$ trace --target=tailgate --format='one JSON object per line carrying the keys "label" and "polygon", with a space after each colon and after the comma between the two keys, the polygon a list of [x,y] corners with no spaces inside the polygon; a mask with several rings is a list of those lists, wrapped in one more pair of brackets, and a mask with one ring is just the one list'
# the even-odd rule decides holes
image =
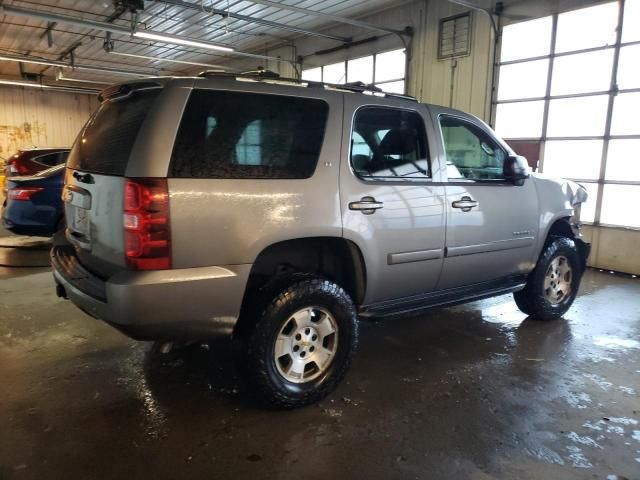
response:
{"label": "tailgate", "polygon": [[101,94],[102,104],[83,128],[75,142],[67,160],[63,196],[67,226],[66,237],[72,243],[83,266],[96,275],[105,278],[127,267],[124,253],[123,210],[123,191],[126,180],[125,175],[134,159],[132,154],[139,133],[147,116],[160,92],[159,84],[146,82],[110,87]]}
{"label": "tailgate", "polygon": [[66,237],[76,248],[80,261],[90,270],[99,275],[108,276],[126,267],[123,245],[124,240],[122,223],[123,219],[122,212],[124,177],[97,174],[67,168],[63,196],[67,226]]}

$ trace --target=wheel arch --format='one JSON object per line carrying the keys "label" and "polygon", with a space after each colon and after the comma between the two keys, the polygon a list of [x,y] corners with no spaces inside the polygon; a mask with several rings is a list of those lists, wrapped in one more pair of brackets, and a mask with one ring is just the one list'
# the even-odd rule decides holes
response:
{"label": "wheel arch", "polygon": [[568,238],[574,241],[582,259],[582,269],[586,268],[586,262],[589,252],[590,247],[584,240],[580,231],[580,227],[572,223],[570,216],[561,216],[553,221],[548,228],[538,255],[539,257],[547,244],[553,237],[561,237]]}
{"label": "wheel arch", "polygon": [[341,237],[327,236],[290,239],[274,243],[264,248],[257,256],[254,262],[245,288],[239,320],[236,325],[235,332],[244,332],[261,312],[256,312],[256,304],[268,285],[277,286],[277,281],[295,273],[305,273],[323,276],[341,286],[351,297],[356,305],[362,304],[366,291],[366,267],[361,250],[353,241]]}

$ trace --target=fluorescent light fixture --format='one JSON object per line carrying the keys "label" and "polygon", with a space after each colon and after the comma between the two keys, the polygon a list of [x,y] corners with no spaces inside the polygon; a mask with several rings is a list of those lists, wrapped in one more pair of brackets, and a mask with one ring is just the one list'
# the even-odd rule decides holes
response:
{"label": "fluorescent light fixture", "polygon": [[0,85],[16,86],[21,87],[27,87],[45,89],[50,89],[54,91],[59,91],[69,93],[98,94],[100,90],[78,88],[72,87],[67,87],[51,85],[42,84],[35,82],[19,81],[0,79]]}
{"label": "fluorescent light fixture", "polygon": [[148,60],[154,61],[167,62],[189,65],[206,67],[211,68],[217,68],[226,69],[227,67],[222,66],[218,65],[187,61],[180,60],[168,58],[161,58],[149,56],[134,54],[125,53],[113,51],[109,53],[123,56]]}
{"label": "fluorescent light fixture", "polygon": [[0,84],[5,85],[20,86],[25,87],[46,88],[50,88],[49,86],[34,82],[19,81],[7,80],[0,80]]}
{"label": "fluorescent light fixture", "polygon": [[13,57],[3,56],[0,55],[0,61],[11,61],[25,63],[35,64],[49,66],[61,66],[62,62],[50,61],[35,59],[25,59]]}
{"label": "fluorescent light fixture", "polygon": [[230,47],[215,44],[186,38],[169,34],[165,34],[153,33],[145,31],[137,31],[132,35],[135,37],[147,39],[172,44],[176,44],[200,48],[232,52],[235,50]]}
{"label": "fluorescent light fixture", "polygon": [[49,61],[41,59],[37,57],[11,56],[5,55],[0,55],[0,60],[31,64],[50,66],[80,70],[98,71],[109,74],[142,77],[153,77],[158,75],[145,72],[124,70],[110,67],[77,63],[73,66],[63,61],[53,60]]}
{"label": "fluorescent light fixture", "polygon": [[62,71],[61,70],[57,72],[56,76],[56,80],[59,81],[64,81],[84,83],[107,85],[110,83],[108,82],[82,79],[69,77],[64,75]]}

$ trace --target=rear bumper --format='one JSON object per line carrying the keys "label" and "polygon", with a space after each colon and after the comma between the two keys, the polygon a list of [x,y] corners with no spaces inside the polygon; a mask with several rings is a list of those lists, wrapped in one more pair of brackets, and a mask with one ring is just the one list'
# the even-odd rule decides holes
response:
{"label": "rear bumper", "polygon": [[72,247],[57,245],[51,251],[51,261],[59,295],[66,297],[82,310],[94,317],[102,320],[137,340],[185,340],[202,339],[231,335],[239,314],[251,265],[220,266],[143,272],[123,271],[106,280],[101,279],[85,269],[78,260]]}

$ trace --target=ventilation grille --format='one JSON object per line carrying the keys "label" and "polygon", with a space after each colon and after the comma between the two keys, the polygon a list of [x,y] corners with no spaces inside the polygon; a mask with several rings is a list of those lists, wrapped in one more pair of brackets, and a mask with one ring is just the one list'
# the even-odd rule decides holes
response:
{"label": "ventilation grille", "polygon": [[439,25],[439,33],[438,60],[470,55],[470,43],[471,35],[471,12],[441,19]]}

